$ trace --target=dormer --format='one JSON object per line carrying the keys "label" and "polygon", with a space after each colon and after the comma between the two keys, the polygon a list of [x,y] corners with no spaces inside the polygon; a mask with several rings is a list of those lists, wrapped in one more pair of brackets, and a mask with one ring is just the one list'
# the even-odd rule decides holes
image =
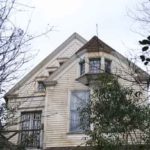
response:
{"label": "dormer", "polygon": [[[90,40],[77,51],[76,54],[78,58],[79,62],[78,77],[76,80],[85,85],[89,85],[90,84],[94,81],[95,82],[102,73],[113,74],[121,76],[126,76],[125,78],[131,76],[129,77],[139,83],[147,82],[148,79],[149,81],[149,76],[146,72],[142,70],[137,66],[129,60],[119,53],[102,41],[97,37],[95,36]],[[133,77],[133,74],[136,75],[136,70],[138,70],[141,72],[135,77]],[[128,72],[128,71],[131,73],[130,75]]]}
{"label": "dormer", "polygon": [[92,80],[97,78],[97,76],[101,73],[111,73],[112,69],[112,65],[113,61],[111,57],[108,57],[115,52],[114,51],[113,49],[112,49],[99,39],[95,36],[93,38],[82,47],[80,48],[76,54],[78,56],[79,60],[79,77],[77,80],[82,83],[88,86],[90,77]]}

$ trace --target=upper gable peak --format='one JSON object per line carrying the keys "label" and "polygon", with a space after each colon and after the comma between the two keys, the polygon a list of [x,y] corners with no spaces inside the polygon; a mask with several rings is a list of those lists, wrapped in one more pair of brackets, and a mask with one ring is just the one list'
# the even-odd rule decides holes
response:
{"label": "upper gable peak", "polygon": [[82,42],[82,43],[86,43],[87,41],[80,35],[76,32],[74,32],[68,39],[72,40],[75,39],[76,39]]}
{"label": "upper gable peak", "polygon": [[111,48],[105,43],[96,36],[93,36],[88,42],[79,49],[77,53],[85,49],[88,51],[86,52],[95,52],[104,51],[108,53],[112,52],[110,51],[115,51]]}

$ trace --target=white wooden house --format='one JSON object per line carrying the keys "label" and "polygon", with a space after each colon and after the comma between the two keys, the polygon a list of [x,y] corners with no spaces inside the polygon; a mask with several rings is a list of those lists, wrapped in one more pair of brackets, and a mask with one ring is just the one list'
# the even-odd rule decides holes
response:
{"label": "white wooden house", "polygon": [[[74,33],[30,72],[8,92],[5,96],[8,106],[16,108],[15,120],[16,124],[10,127],[11,130],[21,131],[10,139],[13,143],[24,142],[26,138],[29,140],[25,146],[31,149],[68,150],[85,143],[86,137],[80,128],[79,116],[77,110],[78,98],[85,100],[88,98],[89,89],[90,85],[95,78],[95,75],[104,72],[116,74],[120,76],[120,81],[124,86],[130,85],[131,87],[132,82],[128,82],[126,79],[134,80],[136,78],[138,83],[146,80],[147,74],[124,57],[95,36],[91,40],[87,41],[77,33]],[[140,89],[139,85],[134,87]],[[31,135],[33,139],[30,139]]]}

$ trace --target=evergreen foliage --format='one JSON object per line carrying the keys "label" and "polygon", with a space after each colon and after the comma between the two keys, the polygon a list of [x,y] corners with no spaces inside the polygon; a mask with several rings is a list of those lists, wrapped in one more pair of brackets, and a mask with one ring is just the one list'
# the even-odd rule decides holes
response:
{"label": "evergreen foliage", "polygon": [[[84,130],[89,123],[91,127],[89,130],[85,130],[85,134],[89,137],[86,143],[89,146],[91,146],[96,149],[109,149],[119,148],[120,146],[143,145],[149,145],[150,141],[150,110],[149,105],[145,105],[142,102],[141,104],[143,95],[141,91],[136,91],[129,87],[124,87],[120,85],[117,78],[109,74],[100,74],[99,78],[93,85],[91,90],[91,94],[89,103],[84,107],[79,109],[80,111],[81,121],[83,125]],[[86,119],[86,124],[85,122]],[[87,122],[88,119],[88,124]]]}

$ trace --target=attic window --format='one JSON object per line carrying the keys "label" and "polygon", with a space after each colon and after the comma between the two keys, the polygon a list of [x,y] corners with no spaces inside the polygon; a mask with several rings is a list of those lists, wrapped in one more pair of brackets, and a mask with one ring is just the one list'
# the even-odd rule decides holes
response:
{"label": "attic window", "polygon": [[61,67],[64,63],[65,62],[63,62],[58,63],[60,64]]}
{"label": "attic window", "polygon": [[50,71],[48,72],[49,76],[52,75],[53,71]]}
{"label": "attic window", "polygon": [[37,89],[40,93],[41,92],[45,91],[45,87],[42,81],[38,81]]}

